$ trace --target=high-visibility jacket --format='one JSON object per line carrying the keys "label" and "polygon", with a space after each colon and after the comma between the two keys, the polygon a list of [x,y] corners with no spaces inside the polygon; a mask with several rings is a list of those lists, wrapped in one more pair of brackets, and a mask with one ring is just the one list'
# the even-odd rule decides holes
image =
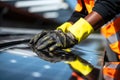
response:
{"label": "high-visibility jacket", "polygon": [[120,59],[120,17],[118,14],[115,18],[106,24],[104,24],[106,25],[102,27],[101,30],[102,35],[105,37],[109,45],[109,46],[113,52],[117,54],[119,59]]}
{"label": "high-visibility jacket", "polygon": [[[112,52],[112,53],[116,54],[119,60],[120,60],[120,17],[118,14],[114,19],[109,22],[102,27],[101,30],[102,35],[106,38],[108,46],[109,46]],[[104,68],[103,67],[104,79],[107,80],[120,80],[120,75],[119,77],[120,73],[120,62],[106,62]],[[112,54],[111,56],[113,56]]]}
{"label": "high-visibility jacket", "polygon": [[77,0],[77,4],[75,8],[75,10],[79,12],[82,11],[83,6],[82,8],[83,5],[83,1],[84,1],[84,5],[85,5],[88,12],[89,14],[91,12],[93,7],[94,7],[95,0]]}
{"label": "high-visibility jacket", "polygon": [[103,75],[105,80],[120,80],[120,62],[106,62],[103,68],[103,71],[104,75]]}
{"label": "high-visibility jacket", "polygon": [[[112,51],[116,54],[117,54],[117,55],[119,58],[120,60],[120,16],[118,15],[116,15],[115,18],[106,24],[101,28],[101,32],[104,37],[105,37],[108,42],[107,42]],[[106,63],[103,69],[103,74],[105,74],[104,76],[105,80],[120,80],[120,62],[110,62],[109,65],[109,67]],[[83,2],[81,1],[84,1],[84,4],[89,14],[91,12],[93,7],[94,7],[95,0],[78,0],[78,2],[76,6],[75,10],[79,12],[81,11],[83,7],[82,8]]]}

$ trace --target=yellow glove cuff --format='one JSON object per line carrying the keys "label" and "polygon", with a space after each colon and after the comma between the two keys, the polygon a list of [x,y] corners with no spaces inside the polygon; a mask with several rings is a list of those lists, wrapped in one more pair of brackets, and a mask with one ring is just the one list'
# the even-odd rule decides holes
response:
{"label": "yellow glove cuff", "polygon": [[78,41],[79,42],[84,39],[91,33],[95,30],[92,28],[92,27],[85,19],[81,18],[77,21],[77,22],[72,25],[74,26],[69,27],[68,31],[70,31],[75,37]]}
{"label": "yellow glove cuff", "polygon": [[62,30],[63,32],[67,32],[69,27],[72,26],[72,23],[68,22],[65,22],[65,23],[58,27],[57,26],[57,30]]}
{"label": "yellow glove cuff", "polygon": [[90,64],[83,61],[81,61],[77,58],[75,61],[67,62],[66,63],[70,64],[72,68],[81,73],[84,75],[88,75],[93,69],[93,65],[92,67]]}

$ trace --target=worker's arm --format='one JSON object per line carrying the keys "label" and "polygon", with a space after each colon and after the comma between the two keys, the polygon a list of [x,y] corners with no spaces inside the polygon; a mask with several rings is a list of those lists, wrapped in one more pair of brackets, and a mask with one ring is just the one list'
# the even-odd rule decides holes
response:
{"label": "worker's arm", "polygon": [[[54,51],[56,49],[61,49],[71,47],[76,44],[80,42],[82,40],[86,38],[87,38],[87,36],[91,34],[93,31],[98,29],[99,28],[108,21],[112,19],[115,15],[119,13],[120,7],[119,9],[120,4],[120,0],[98,0],[100,1],[96,2],[95,7],[94,6],[93,11],[84,18],[81,18],[76,21],[70,28],[69,26],[68,32],[65,33],[61,31],[57,30],[51,32],[46,34],[45,36],[39,36],[39,37],[34,47],[39,51],[39,50],[48,49],[51,51]],[[89,66],[84,65],[84,63],[82,64],[84,68],[86,67],[88,68],[88,72],[86,73],[85,71],[85,75],[91,75],[91,72],[92,74],[94,68],[88,65]],[[37,40],[35,38],[31,41],[34,42],[36,42],[33,40]],[[74,67],[74,64],[72,63],[70,63],[71,65],[73,64]],[[81,61],[80,64],[81,66]],[[77,67],[76,69],[78,69]]]}
{"label": "worker's arm", "polygon": [[[78,2],[76,6],[75,5],[75,9],[72,14],[68,20],[58,27],[56,28],[63,31],[64,32],[68,32],[68,28],[74,24],[75,22],[81,18],[83,18],[88,14],[87,10],[83,1],[78,0]],[[78,8],[79,8],[79,9],[78,10]]]}
{"label": "worker's arm", "polygon": [[116,17],[114,16],[120,13],[120,0],[97,0],[97,3],[96,1],[94,8],[93,6],[93,11],[97,12],[98,14],[102,16],[102,17],[105,22],[105,23],[109,21],[113,18]]}
{"label": "worker's arm", "polygon": [[93,6],[93,11],[88,15],[85,17],[85,20],[91,24],[91,25],[94,29],[95,30],[96,30],[102,26],[102,25],[106,23],[112,19],[118,14],[120,13],[120,0],[100,0],[96,1],[94,8]]}
{"label": "worker's arm", "polygon": [[92,12],[86,16],[85,17],[83,20],[82,18],[77,21],[73,26],[69,28],[69,30],[75,37],[78,41],[79,42],[84,39],[92,32],[95,30],[96,30],[101,27],[101,26],[109,21],[119,13],[120,13],[120,8],[119,10],[120,6],[120,0],[99,0],[95,3],[95,7],[94,5]]}
{"label": "worker's arm", "polygon": [[[92,12],[85,17],[86,18],[81,18],[75,22],[72,26],[68,28],[66,33],[62,33],[61,31],[56,31],[54,32],[53,30],[52,35],[48,33],[46,36],[39,38],[38,39],[42,41],[44,40],[44,37],[46,41],[39,43],[38,43],[36,48],[38,48],[40,50],[47,48],[51,49],[49,50],[54,50],[59,48],[61,49],[69,47],[68,45],[72,45],[72,46],[78,43],[82,40],[83,40],[95,30],[99,28],[108,21],[112,19],[116,15],[120,12],[119,7],[120,7],[119,3],[120,5],[120,0],[99,0],[95,5]],[[69,42],[73,42],[70,44],[67,42]],[[49,37],[49,39],[47,38],[45,37]],[[76,41],[77,41],[79,42],[76,43]],[[74,41],[75,43],[73,44]],[[63,29],[62,27],[61,29]],[[63,36],[64,34],[64,38]],[[52,40],[51,38],[52,36]],[[59,38],[56,38],[57,37]],[[57,40],[58,39],[60,40]],[[73,41],[70,41],[71,40]],[[50,42],[47,42],[48,41]]]}
{"label": "worker's arm", "polygon": [[[82,17],[84,18],[88,13],[83,2],[80,2],[81,1],[79,0],[78,1],[78,2],[75,8],[75,9],[69,19],[65,22],[59,26],[58,25],[57,30],[62,30],[64,32],[68,32],[68,28],[70,27],[78,20]],[[43,31],[38,34],[34,36],[36,37],[33,37],[30,41],[30,46],[34,46],[40,37],[44,35],[43,34],[45,35],[46,31]],[[80,3],[81,3],[83,5],[79,6]],[[81,7],[81,9],[78,10],[78,5],[80,9]]]}
{"label": "worker's arm", "polygon": [[85,10],[84,9],[79,12],[75,11],[74,11],[69,19],[61,25],[57,27],[57,29],[62,30],[64,32],[68,32],[68,28],[71,26],[78,20],[82,17],[85,17],[87,14]]}
{"label": "worker's arm", "polygon": [[[68,21],[75,22],[81,17],[85,18],[83,17],[85,17],[86,20],[92,25],[95,30],[99,28],[104,24],[109,21],[113,18],[116,17],[114,16],[120,13],[120,0],[97,0],[95,4],[95,5],[92,10],[93,12],[92,11],[89,15],[88,12],[86,10],[84,3],[82,1],[82,0],[81,1],[81,2],[78,0],[78,3],[75,8],[75,10],[72,15]],[[81,4],[82,4],[81,6],[81,10],[79,9],[78,10],[77,7],[79,5],[79,7],[80,9],[80,5],[78,4]]]}
{"label": "worker's arm", "polygon": [[74,11],[69,19],[61,25],[56,28],[63,31],[63,32],[67,32],[69,27],[71,26],[78,20],[82,17],[85,17],[87,14],[85,10],[83,8],[83,10],[79,12],[75,11]]}

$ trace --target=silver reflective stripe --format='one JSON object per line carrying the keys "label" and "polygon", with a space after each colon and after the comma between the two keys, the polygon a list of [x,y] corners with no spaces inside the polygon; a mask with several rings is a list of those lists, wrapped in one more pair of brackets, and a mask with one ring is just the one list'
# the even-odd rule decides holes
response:
{"label": "silver reflective stripe", "polygon": [[110,64],[105,66],[108,68],[117,69],[119,70],[120,68],[120,64]]}
{"label": "silver reflective stripe", "polygon": [[120,40],[120,32],[117,32],[117,33],[113,35],[108,38],[107,39],[108,43],[111,44],[116,42]]}
{"label": "silver reflective stripe", "polygon": [[104,80],[115,80],[109,76],[105,75],[104,76]]}
{"label": "silver reflective stripe", "polygon": [[[115,70],[120,70],[120,63],[118,64],[113,64],[110,62],[106,62],[105,65],[106,68],[110,68]],[[107,73],[109,74],[104,74],[103,77],[104,75],[104,80],[119,80],[114,78],[116,78],[115,75],[113,79],[111,76],[108,75],[112,73],[110,71],[109,73],[109,69]],[[117,72],[118,71],[116,71],[116,72]],[[118,75],[117,74],[117,76],[118,76]]]}

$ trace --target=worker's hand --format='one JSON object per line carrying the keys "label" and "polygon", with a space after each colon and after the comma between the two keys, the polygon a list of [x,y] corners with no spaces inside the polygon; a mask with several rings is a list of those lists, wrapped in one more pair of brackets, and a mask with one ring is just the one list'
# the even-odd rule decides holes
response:
{"label": "worker's hand", "polygon": [[47,32],[44,31],[39,34],[37,34],[37,39],[36,37],[30,42],[34,42],[32,43],[36,46],[33,47],[39,50],[48,49],[50,50],[48,51],[52,51],[56,49],[62,49],[69,48],[73,46],[79,42],[84,39],[91,33],[94,31],[92,27],[87,21],[82,18],[79,19],[79,20],[70,27],[68,28],[68,32],[65,32],[65,33],[62,31],[58,29],[59,30],[55,30]]}
{"label": "worker's hand", "polygon": [[[40,33],[36,35],[30,40],[29,45],[32,49],[34,51],[36,43],[37,43],[39,39],[48,33],[48,31],[41,31]],[[68,32],[67,31],[70,26],[72,26],[72,22],[66,22],[64,23],[58,27],[57,26],[57,30],[60,30],[64,32]]]}
{"label": "worker's hand", "polygon": [[72,47],[76,44],[78,43],[76,42],[78,42],[75,38],[70,32],[66,33],[62,32],[64,31],[58,30],[51,30],[53,31],[49,31],[45,36],[41,37],[40,37],[35,46],[35,47],[37,50],[41,50],[48,49],[49,51],[53,51],[57,49],[64,49]]}
{"label": "worker's hand", "polygon": [[32,48],[33,51],[35,51],[35,47],[37,42],[38,42],[38,40],[44,36],[49,32],[44,30],[34,36],[30,41],[28,45]]}

